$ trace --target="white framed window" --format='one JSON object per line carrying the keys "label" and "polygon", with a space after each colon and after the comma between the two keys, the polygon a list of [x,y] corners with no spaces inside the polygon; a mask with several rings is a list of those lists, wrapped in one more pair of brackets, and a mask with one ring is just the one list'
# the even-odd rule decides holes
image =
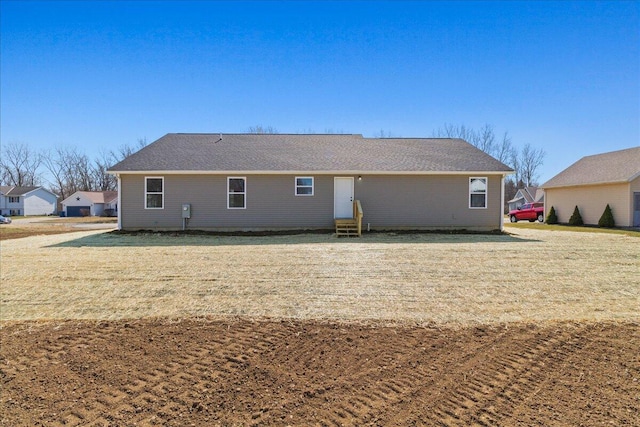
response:
{"label": "white framed window", "polygon": [[246,177],[227,177],[227,209],[246,209]]}
{"label": "white framed window", "polygon": [[314,177],[295,177],[295,196],[314,196]]}
{"label": "white framed window", "polygon": [[469,209],[483,209],[487,208],[487,185],[488,179],[485,177],[471,177],[469,180]]}
{"label": "white framed window", "polygon": [[164,177],[145,177],[145,209],[164,209]]}
{"label": "white framed window", "polygon": [[20,199],[20,197],[18,196],[10,196],[8,202],[11,203],[19,203]]}

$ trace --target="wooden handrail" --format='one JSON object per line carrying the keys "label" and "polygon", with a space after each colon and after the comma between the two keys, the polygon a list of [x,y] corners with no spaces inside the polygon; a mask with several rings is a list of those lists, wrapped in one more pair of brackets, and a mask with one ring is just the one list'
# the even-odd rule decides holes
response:
{"label": "wooden handrail", "polygon": [[361,204],[359,200],[355,200],[353,207],[354,211],[354,215],[353,216],[357,223],[357,228],[358,236],[361,236],[362,230],[362,222],[363,212]]}

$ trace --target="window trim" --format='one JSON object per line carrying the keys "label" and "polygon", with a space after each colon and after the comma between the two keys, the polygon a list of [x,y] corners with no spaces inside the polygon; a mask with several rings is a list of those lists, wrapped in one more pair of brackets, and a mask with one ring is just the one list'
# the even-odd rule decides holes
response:
{"label": "window trim", "polygon": [[[145,210],[160,210],[164,209],[164,191],[165,193],[164,176],[145,176],[144,183],[144,202]],[[148,192],[148,179],[160,179],[162,183],[162,192]],[[162,196],[162,200],[161,207],[149,207],[147,197],[149,195],[156,195],[159,194]]]}
{"label": "window trim", "polygon": [[20,196],[9,196],[8,199],[8,203],[12,203],[16,204],[20,203]]}
{"label": "window trim", "polygon": [[[488,190],[489,182],[488,177],[469,177],[468,186],[468,201],[469,209],[488,209]],[[481,179],[485,180],[485,187],[486,187],[484,192],[472,192],[471,185],[473,180],[478,180],[476,179]],[[480,194],[484,195],[484,206],[472,206],[471,200],[473,194]]]}
{"label": "window trim", "polygon": [[[315,186],[315,181],[313,176],[296,176],[294,179],[294,194],[296,197],[299,196],[305,197],[314,196]],[[298,179],[310,179],[311,181],[311,185],[298,185]],[[298,193],[298,189],[300,189],[301,188],[311,188],[311,193],[307,194],[304,194]]]}
{"label": "window trim", "polygon": [[[227,189],[226,193],[227,203],[227,209],[239,210],[246,209],[247,205],[247,181],[246,176],[242,177],[243,176],[227,176]],[[244,194],[244,203],[243,207],[230,207],[230,194]],[[231,179],[242,179],[244,182],[244,192],[231,192],[229,187]]]}

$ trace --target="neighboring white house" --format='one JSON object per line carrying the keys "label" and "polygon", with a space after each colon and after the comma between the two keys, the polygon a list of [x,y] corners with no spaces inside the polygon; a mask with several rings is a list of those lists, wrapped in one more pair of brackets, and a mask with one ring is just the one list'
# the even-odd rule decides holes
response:
{"label": "neighboring white house", "polygon": [[117,214],[118,193],[115,191],[78,191],[62,201],[62,208],[66,216],[70,217],[91,216],[103,216],[101,215],[114,216]]}
{"label": "neighboring white house", "polygon": [[10,216],[49,215],[56,213],[57,199],[57,195],[39,186],[0,186],[0,214]]}

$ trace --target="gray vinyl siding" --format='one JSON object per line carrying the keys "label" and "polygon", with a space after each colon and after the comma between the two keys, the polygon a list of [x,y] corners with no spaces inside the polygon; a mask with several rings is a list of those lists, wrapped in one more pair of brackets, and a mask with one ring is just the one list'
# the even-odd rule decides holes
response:
{"label": "gray vinyl siding", "polygon": [[471,229],[499,229],[501,212],[501,176],[487,176],[488,180],[487,209],[469,209],[469,178],[476,175],[419,176],[411,175],[409,176],[363,176],[361,180],[355,180],[355,197],[360,200],[364,212],[363,225],[369,224],[372,229],[466,228]]}
{"label": "gray vinyl siding", "polygon": [[[181,209],[182,203],[190,203],[192,216],[188,224],[189,229],[246,230],[255,229],[333,229],[333,209],[334,175],[296,174],[292,175],[232,175],[246,177],[246,209],[227,209],[227,175],[164,175],[164,209],[145,209],[145,175],[121,174],[121,225],[123,229],[178,229],[182,228]],[[372,229],[466,228],[471,229],[499,229],[502,212],[501,201],[501,175],[488,176],[488,190],[487,209],[469,209],[469,177],[479,175],[412,175],[392,176],[373,175],[354,179],[354,196],[361,201],[364,213],[363,224],[369,223]],[[295,176],[314,176],[314,196],[295,196]]]}
{"label": "gray vinyl siding", "polygon": [[127,229],[150,228],[182,228],[181,208],[183,203],[191,203],[191,217],[187,228],[203,229],[310,228],[333,228],[333,177],[325,176],[316,176],[314,182],[314,196],[295,196],[295,184],[293,175],[280,176],[268,175],[248,175],[234,174],[235,177],[246,177],[246,209],[227,209],[227,175],[164,175],[164,209],[145,209],[144,186],[145,175],[123,175],[121,183],[121,196],[122,228]]}

